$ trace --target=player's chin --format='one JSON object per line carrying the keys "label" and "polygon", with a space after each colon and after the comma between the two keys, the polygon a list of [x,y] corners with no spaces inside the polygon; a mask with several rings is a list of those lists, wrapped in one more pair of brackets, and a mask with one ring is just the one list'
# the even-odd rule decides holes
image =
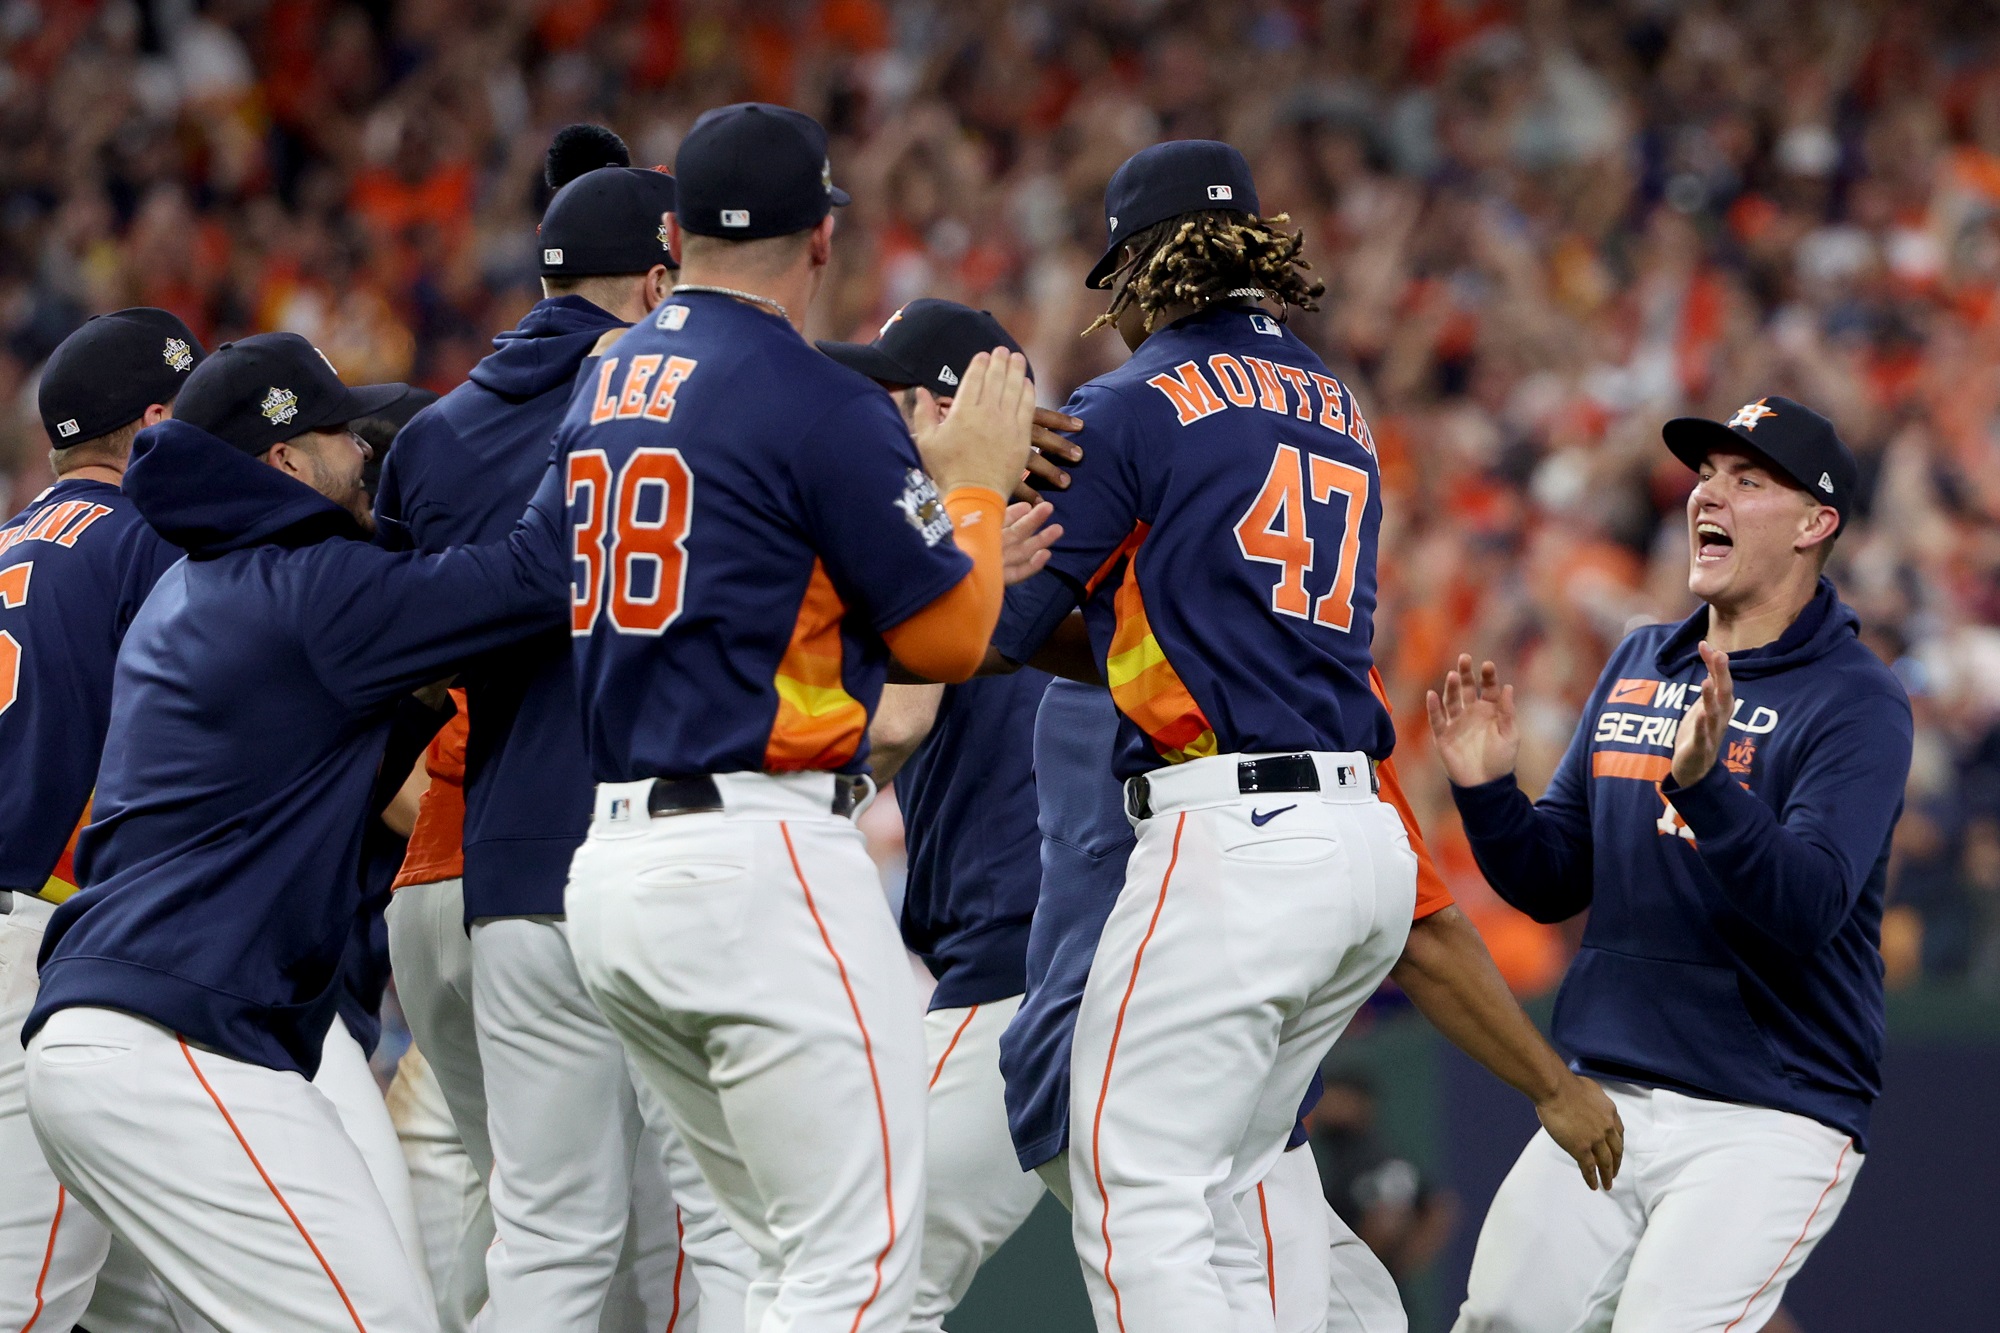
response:
{"label": "player's chin", "polygon": [[1691,594],[1705,601],[1711,600],[1727,590],[1735,575],[1737,562],[1732,554],[1718,559],[1705,559],[1698,555],[1689,561],[1688,587]]}

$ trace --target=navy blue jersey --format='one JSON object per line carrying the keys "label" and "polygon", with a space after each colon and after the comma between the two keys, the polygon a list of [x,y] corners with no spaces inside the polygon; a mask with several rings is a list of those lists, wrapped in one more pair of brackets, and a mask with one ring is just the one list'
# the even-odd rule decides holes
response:
{"label": "navy blue jersey", "polygon": [[901,925],[906,946],[923,958],[938,983],[930,1002],[931,1009],[964,1007],[1020,995],[1025,987],[1025,956],[1041,878],[1033,749],[1036,713],[1049,676],[1024,669],[1012,675],[980,678],[946,688],[931,733],[896,776],[895,787],[906,830],[908,871]]}
{"label": "navy blue jersey", "polygon": [[[563,296],[539,301],[450,394],[421,412],[402,430],[384,464],[376,518],[387,542],[435,554],[456,545],[504,540],[536,491],[577,378],[598,338],[624,323],[580,296]],[[471,723],[466,752],[463,840],[465,918],[561,913],[570,858],[588,829],[592,789],[576,696],[569,635],[560,627],[471,664],[463,675]]]}
{"label": "navy blue jersey", "polygon": [[341,995],[340,970],[363,898],[359,856],[397,701],[475,656],[561,622],[564,598],[559,485],[554,472],[508,543],[456,548],[439,556],[386,552],[368,543],[351,515],[315,491],[185,421],[167,421],[140,432],[124,487],[147,522],[190,554],[164,574],[130,626],[117,658],[111,716],[92,817],[76,848],[81,890],[53,913],[40,954],[40,990],[22,1039],[65,1006],[109,1007],[138,1015],[240,1060],[312,1076]]}
{"label": "navy blue jersey", "polygon": [[1683,624],[1645,627],[1626,637],[1606,665],[1568,750],[1542,799],[1532,804],[1509,777],[1454,793],[1481,870],[1506,901],[1542,921],[1558,921],[1590,909],[1581,944],[1558,993],[1552,1036],[1584,1073],[1802,1114],[1849,1134],[1865,1152],[1869,1106],[1879,1092],[1885,1017],[1880,931],[1888,858],[1912,754],[1912,714],[1895,675],[1858,640],[1858,620],[1823,579],[1816,597],[1777,642],[1729,655],[1737,703],[1722,755],[1703,780],[1681,789],[1670,775],[1677,728],[1707,675],[1696,648],[1709,623],[1706,608]]}
{"label": "navy blue jersey", "polygon": [[1028,661],[1068,612],[1082,603],[1104,676],[1123,717],[1116,765],[1120,777],[1219,752],[1359,751],[1381,759],[1393,750],[1394,731],[1369,682],[1381,500],[1374,448],[1351,395],[1288,329],[1254,308],[1227,307],[1190,316],[1152,335],[1125,365],[1081,387],[1063,410],[1085,422],[1071,488],[1048,494],[1064,532],[1045,571],[1012,590],[994,645],[1013,661]]}
{"label": "navy blue jersey", "polygon": [[570,407],[556,438],[565,469],[573,564],[572,625],[587,747],[598,782],[721,772],[864,771],[867,727],[886,674],[887,651],[880,637],[959,583],[972,568],[953,540],[951,522],[886,391],[821,354],[782,319],[729,297],[691,293],[673,298],[611,347]]}
{"label": "navy blue jersey", "polygon": [[0,805],[0,886],[62,901],[75,887],[65,850],[90,800],[111,709],[113,667],[126,629],[162,573],[182,556],[180,551],[157,536],[118,487],[99,480],[72,479],[59,481],[0,530],[0,751],[17,775],[10,798]]}

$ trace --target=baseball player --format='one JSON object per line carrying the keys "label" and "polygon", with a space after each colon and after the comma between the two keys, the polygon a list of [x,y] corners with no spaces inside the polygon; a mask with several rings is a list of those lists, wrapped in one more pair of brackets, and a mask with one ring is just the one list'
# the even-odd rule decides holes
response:
{"label": "baseball player", "polygon": [[218,1329],[435,1330],[436,1314],[362,1157],[327,1098],[311,1086],[339,1000],[338,969],[359,902],[357,859],[389,716],[398,698],[470,655],[500,647],[559,618],[561,599],[554,479],[509,543],[428,557],[384,552],[364,540],[369,512],[359,478],[368,449],[344,428],[406,392],[400,384],[350,390],[313,346],[292,334],[268,334],[224,346],[190,376],[171,419],[140,432],[123,487],[142,518],[191,555],[164,574],[130,626],[120,650],[93,820],[77,844],[82,889],[54,912],[41,953],[41,992],[25,1026],[29,1117],[51,1168],[67,1190],[141,1254],[175,1294]]}
{"label": "baseball player", "polygon": [[[1074,1232],[1101,1330],[1268,1327],[1274,1317],[1267,1272],[1239,1201],[1276,1168],[1318,1060],[1402,954],[1418,905],[1418,854],[1376,770],[1395,737],[1373,678],[1374,533],[1381,517],[1375,454],[1351,396],[1257,299],[1308,307],[1320,290],[1301,275],[1300,240],[1259,215],[1248,163],[1229,145],[1193,140],[1148,148],[1119,168],[1106,195],[1110,244],[1089,282],[1115,284],[1108,322],[1135,352],[1131,362],[1079,390],[1065,410],[1085,423],[1074,486],[1051,497],[1065,531],[1046,570],[1013,594],[995,646],[1011,662],[1064,657],[1074,610],[1121,717],[1115,766],[1138,837],[1078,1004],[1072,1053],[1069,1167],[1075,1195]],[[1614,1166],[1608,1110],[1574,1079],[1560,1096],[1591,1181]],[[1509,1004],[1467,1025],[1499,1023],[1517,1046],[1533,1031]]]}
{"label": "baseball player", "polygon": [[1023,358],[1004,349],[974,359],[942,424],[929,407],[918,446],[881,388],[819,354],[797,331],[830,257],[836,205],[823,128],[787,108],[751,103],[709,111],[692,126],[677,155],[673,236],[683,271],[671,299],[609,349],[558,431],[577,571],[572,592],[577,677],[597,797],[589,836],[574,857],[566,899],[572,947],[585,985],[669,1110],[729,1219],[760,1257],[745,1326],[813,1333],[901,1331],[909,1318],[921,1229],[925,1073],[913,981],[852,812],[867,799],[866,729],[892,655],[922,679],[961,681],[978,667],[1001,603],[1003,508],[1027,461],[1033,403]]}
{"label": "baseball player", "polygon": [[[21,1026],[37,995],[36,955],[54,907],[76,891],[71,836],[86,814],[110,715],[113,662],[127,627],[157,580],[183,553],[155,535],[120,489],[133,438],[141,428],[163,420],[203,350],[183,322],[163,309],[135,308],[93,318],[59,345],[43,369],[37,395],[58,481],[0,529],[0,750],[25,778],[0,809],[0,1048],[0,1161],[7,1163],[0,1198],[0,1328],[69,1329],[91,1305],[101,1333],[143,1326],[129,1312],[109,1313],[92,1292],[111,1243],[104,1229],[49,1172],[28,1120]],[[158,1320],[159,1295],[148,1274],[121,1253],[114,1264]]]}
{"label": "baseball player", "polygon": [[[924,1020],[928,1095],[923,1246],[911,1329],[936,1333],[968,1289],[980,1267],[1023,1222],[1044,1193],[1040,1181],[1016,1163],[1008,1135],[998,1057],[998,1039],[1021,1002],[1029,928],[1039,881],[1031,743],[1034,713],[1049,676],[1028,670],[953,685],[888,685],[870,729],[870,758],[877,783],[896,781],[910,858],[901,920],[903,940],[938,980]],[[1021,350],[992,315],[946,300],[914,300],[893,315],[872,344],[819,342],[821,351],[899,394],[910,418],[919,385],[942,402],[951,400],[976,354],[999,345]],[[1036,463],[1052,469],[1051,456],[1076,461],[1076,448],[1051,432],[1081,425],[1058,414],[1037,412]],[[1058,488],[1067,478],[1050,470],[1039,479]]]}
{"label": "baseball player", "polygon": [[[694,1306],[678,1251],[685,1231],[710,1316],[723,1327],[741,1321],[737,1311],[754,1261],[709,1200],[690,1161],[683,1161],[684,1196],[670,1204],[662,1142],[647,1130],[623,1047],[582,990],[566,938],[563,893],[570,858],[588,826],[590,787],[567,635],[560,629],[467,671],[464,786],[447,785],[420,810],[419,842],[438,842],[424,816],[463,818],[462,861],[436,867],[464,873],[397,891],[391,935],[400,974],[416,982],[406,1001],[416,1039],[431,1057],[490,1191],[497,1243],[483,1252],[496,1330],[597,1333],[620,1262],[639,1261],[644,1327]],[[599,341],[641,318],[667,294],[672,263],[662,232],[675,195],[671,175],[626,167],[624,143],[598,126],[572,126],[556,136],[546,163],[552,198],[538,233],[545,296],[451,394],[413,420],[386,463],[377,509],[379,526],[425,552],[504,537],[540,482],[556,425]],[[634,1212],[634,1172],[652,1176],[645,1186],[664,1206]],[[467,1318],[477,1307],[475,1290],[459,1299]]]}
{"label": "baseball player", "polygon": [[1578,1069],[1606,1085],[1626,1124],[1633,1164],[1607,1196],[1577,1192],[1541,1136],[1529,1143],[1487,1213],[1457,1328],[1465,1333],[1540,1330],[1757,1330],[1773,1317],[1789,1281],[1836,1219],[1865,1157],[1870,1105],[1879,1091],[1884,1015],[1879,933],[1886,868],[1913,747],[1910,705],[1897,679],[1857,638],[1858,620],[1821,572],[1856,498],[1857,463],[1824,416],[1775,395],[1743,406],[1726,424],[1684,417],[1666,423],[1665,445],[1700,478],[1686,503],[1690,589],[1705,605],[1683,623],[1636,629],[1613,651],[1547,793],[1533,803],[1516,787],[1513,697],[1490,661],[1475,671],[1468,656],[1427,701],[1440,755],[1483,873],[1507,900],[1542,922],[1591,913],[1555,1006],[1554,1035]]}

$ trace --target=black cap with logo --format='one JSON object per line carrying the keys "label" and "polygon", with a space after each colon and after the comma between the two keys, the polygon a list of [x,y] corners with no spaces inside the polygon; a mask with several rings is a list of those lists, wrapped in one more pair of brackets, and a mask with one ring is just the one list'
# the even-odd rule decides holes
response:
{"label": "black cap with logo", "polygon": [[1106,189],[1107,249],[1086,278],[1088,288],[1103,288],[1119,266],[1120,249],[1130,237],[1157,223],[1192,212],[1223,208],[1256,215],[1259,205],[1249,163],[1237,149],[1220,141],[1182,140],[1156,144],[1130,157],[1114,174]]}
{"label": "black cap with logo", "polygon": [[1661,433],[1666,446],[1687,466],[1698,471],[1705,459],[1717,449],[1758,454],[1770,461],[1790,481],[1839,513],[1843,530],[1848,522],[1858,483],[1858,464],[1827,418],[1789,398],[1771,395],[1742,406],[1726,423],[1688,416],[1667,421]]}
{"label": "black cap with logo", "polygon": [[247,455],[261,456],[274,445],[313,431],[329,430],[366,417],[378,416],[409,393],[409,386],[398,383],[349,388],[339,378],[329,360],[305,338],[292,332],[262,334],[221,345],[188,380],[176,405],[176,418],[204,429]]}
{"label": "black cap with logo", "polygon": [[631,168],[629,151],[622,139],[608,128],[591,124],[571,124],[557,131],[545,156],[544,180],[555,193],[536,232],[543,277],[577,277],[643,274],[659,263],[678,268],[670,254],[664,216],[675,208],[674,179],[662,168],[640,170]]}
{"label": "black cap with logo", "polygon": [[166,310],[141,306],[93,317],[63,341],[49,357],[39,382],[38,407],[51,444],[59,450],[97,438],[140,419],[151,405],[172,403],[205,353],[185,323]]}
{"label": "black cap with logo", "polygon": [[850,203],[848,194],[832,184],[825,129],[809,115],[781,106],[755,102],[729,105],[703,113],[679,147],[674,168],[678,191],[676,215],[682,229],[692,234],[740,240],[791,234],[813,228],[835,207]]}
{"label": "black cap with logo", "polygon": [[817,347],[833,359],[890,388],[923,387],[942,399],[955,396],[967,367],[978,353],[1002,346],[1020,352],[1020,346],[990,313],[947,300],[926,298],[910,302],[889,318],[871,344],[819,341]]}

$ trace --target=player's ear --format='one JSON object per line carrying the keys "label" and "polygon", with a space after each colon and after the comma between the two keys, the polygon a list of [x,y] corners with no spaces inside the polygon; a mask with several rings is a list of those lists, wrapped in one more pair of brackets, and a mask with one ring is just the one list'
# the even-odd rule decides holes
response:
{"label": "player's ear", "polygon": [[831,239],[834,233],[836,222],[834,214],[830,213],[813,229],[809,242],[809,252],[811,264],[815,268],[823,268],[831,261]]}
{"label": "player's ear", "polygon": [[645,304],[649,310],[658,305],[671,291],[674,284],[673,271],[664,264],[656,264],[645,274],[644,287]]}
{"label": "player's ear", "polygon": [[667,237],[668,251],[674,263],[678,265],[683,264],[682,249],[682,233],[675,214],[670,211],[662,214]]}

